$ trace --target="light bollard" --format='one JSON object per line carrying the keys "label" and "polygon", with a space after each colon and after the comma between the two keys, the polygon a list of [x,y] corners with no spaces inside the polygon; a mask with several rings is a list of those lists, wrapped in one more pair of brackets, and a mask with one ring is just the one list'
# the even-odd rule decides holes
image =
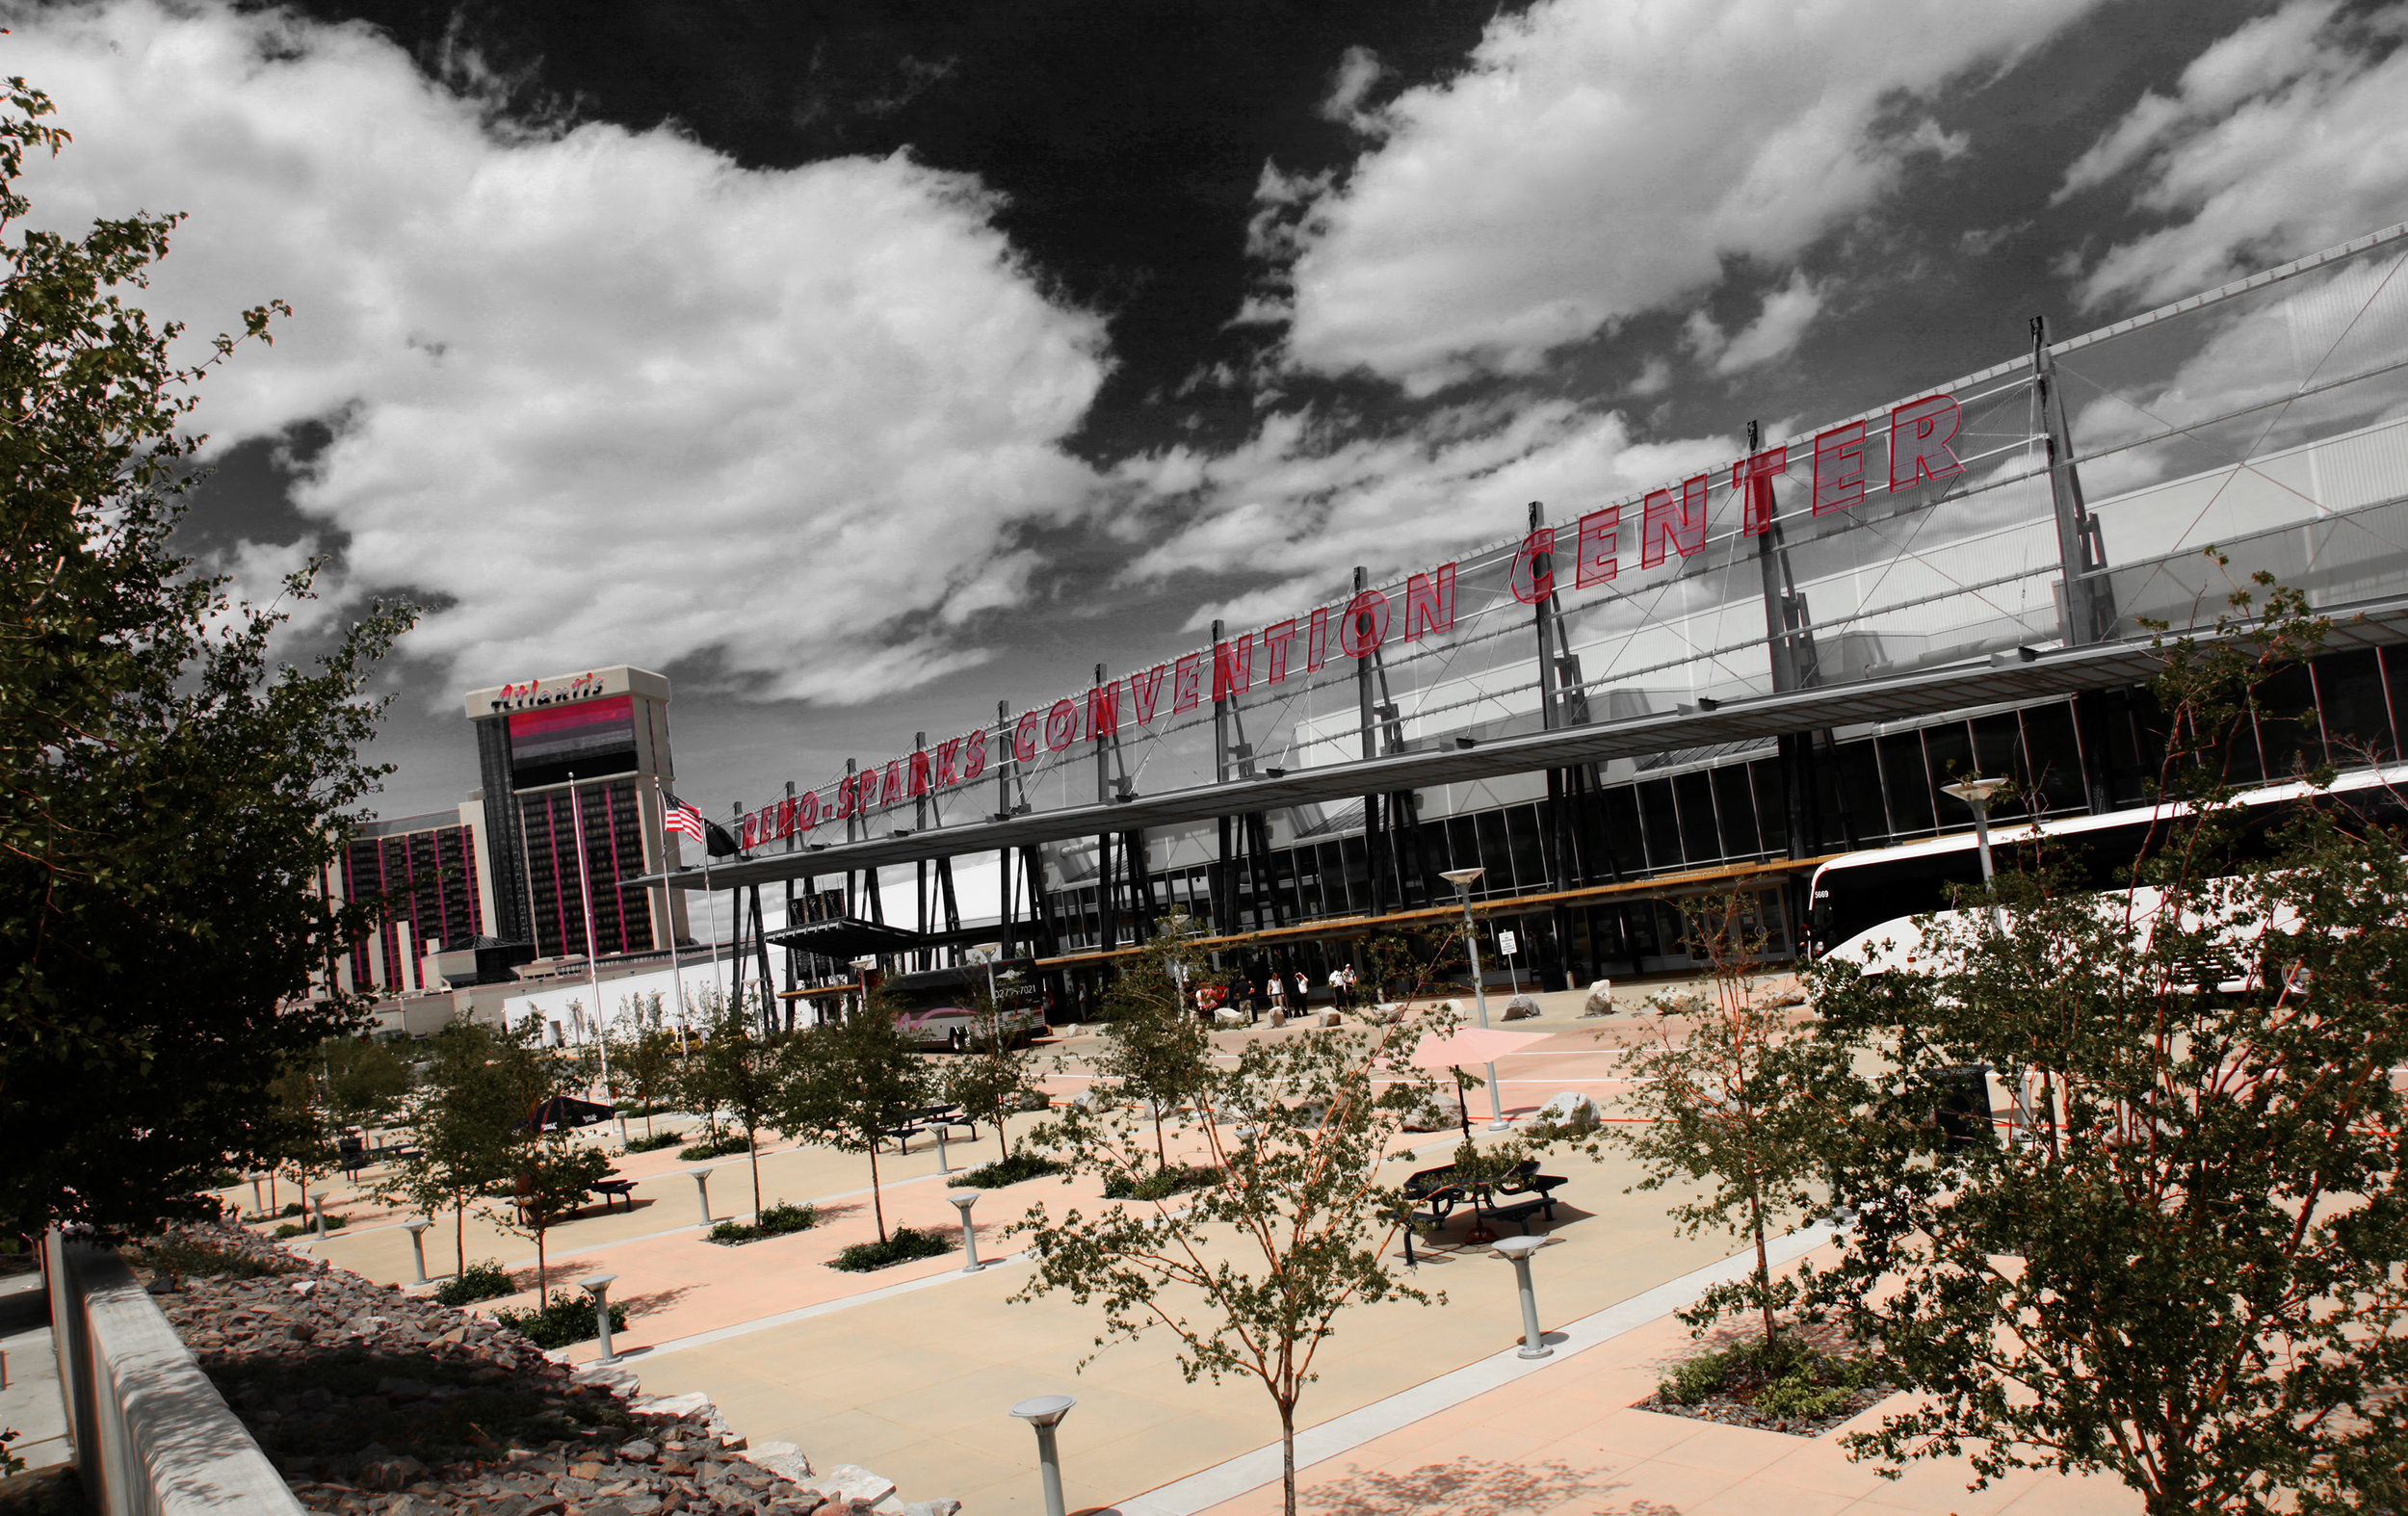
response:
{"label": "light bollard", "polygon": [[254,1200],[253,1215],[264,1216],[266,1213],[266,1207],[261,1189],[262,1182],[266,1177],[265,1172],[254,1172],[246,1176],[253,1189]]}
{"label": "light bollard", "polygon": [[946,1176],[954,1172],[950,1167],[946,1145],[946,1126],[940,1122],[932,1127],[935,1137],[939,1154],[939,1176]]}
{"label": "light bollard", "polygon": [[617,1129],[622,1148],[626,1147],[629,1141],[629,1136],[627,1126],[627,1118],[624,1112],[615,1111],[614,1114],[616,1120]]}
{"label": "light bollard", "polygon": [[1019,1402],[1010,1408],[1009,1414],[1028,1422],[1034,1427],[1039,1451],[1040,1472],[1047,1516],[1066,1516],[1056,1437],[1057,1425],[1076,1402],[1074,1398],[1060,1395],[1034,1398]]}
{"label": "light bollard", "polygon": [[432,1222],[428,1219],[418,1219],[405,1223],[405,1228],[410,1235],[416,1277],[413,1284],[425,1285],[431,1282],[425,1268],[423,1248],[424,1234],[430,1229]]}
{"label": "light bollard", "polygon": [[958,1210],[962,1234],[965,1263],[962,1272],[980,1272],[986,1265],[979,1259],[971,1215],[972,1208],[981,1196],[982,1191],[970,1188],[950,1192],[945,1198]]}
{"label": "light bollard", "polygon": [[712,1223],[707,1195],[707,1183],[710,1173],[708,1167],[696,1167],[684,1171],[695,1182],[701,1223],[706,1226]]}
{"label": "light bollard", "polygon": [[601,1273],[583,1277],[576,1282],[590,1294],[595,1307],[600,1352],[597,1362],[607,1364],[618,1361],[613,1344],[607,1297],[607,1289],[616,1278],[616,1274]]}
{"label": "light bollard", "polygon": [[322,1241],[327,1232],[324,1206],[329,1192],[322,1190],[309,1193],[308,1197],[314,1208],[316,1236]]}
{"label": "light bollard", "polygon": [[1523,1343],[1516,1355],[1527,1360],[1551,1356],[1553,1349],[1544,1344],[1535,1300],[1531,1269],[1531,1255],[1549,1241],[1532,1235],[1499,1240],[1490,1245],[1495,1254],[1510,1261],[1515,1268],[1524,1329]]}

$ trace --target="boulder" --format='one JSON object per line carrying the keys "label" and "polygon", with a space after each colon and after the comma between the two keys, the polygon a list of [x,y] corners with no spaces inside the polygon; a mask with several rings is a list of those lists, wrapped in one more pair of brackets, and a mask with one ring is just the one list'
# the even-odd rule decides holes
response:
{"label": "boulder", "polygon": [[937,1500],[910,1503],[903,1506],[903,1516],[956,1516],[961,1508],[961,1502],[951,1498],[942,1498]]}
{"label": "boulder", "polygon": [[629,1408],[637,1414],[679,1418],[699,1414],[711,1408],[712,1402],[706,1393],[698,1391],[672,1396],[645,1398],[635,1399]]}
{"label": "boulder", "polygon": [[1431,1132],[1445,1130],[1457,1124],[1458,1116],[1434,1099],[1430,1099],[1407,1113],[1400,1123],[1402,1130],[1410,1132]]}
{"label": "boulder", "polygon": [[1602,979],[1593,981],[1589,984],[1582,1015],[1591,1017],[1612,1014],[1615,1007],[1611,993],[1611,980]]}
{"label": "boulder", "polygon": [[[748,1447],[741,1455],[753,1464],[791,1481],[798,1482],[812,1476],[813,1471],[807,1458],[797,1445],[790,1442],[772,1440]],[[886,1488],[892,1490],[891,1482]]]}
{"label": "boulder", "polygon": [[1540,1014],[1540,1008],[1536,1001],[1527,994],[1515,994],[1505,1006],[1502,1019],[1508,1022],[1516,1020],[1535,1018]]}
{"label": "boulder", "polygon": [[1332,1010],[1316,1013],[1309,1018],[1309,1024],[1323,1028],[1335,1028],[1341,1024],[1341,1017],[1339,1012]]}
{"label": "boulder", "polygon": [[1268,1015],[1268,1024],[1273,1028],[1281,1028],[1286,1026],[1290,1020],[1288,1012],[1281,1008],[1274,1007]]}
{"label": "boulder", "polygon": [[849,1503],[855,1501],[875,1503],[893,1493],[896,1487],[893,1482],[856,1465],[842,1465],[818,1479],[819,1486],[827,1496]]}
{"label": "boulder", "polygon": [[621,1364],[604,1364],[596,1363],[584,1366],[571,1372],[572,1383],[604,1385],[625,1396],[632,1397],[638,1393],[641,1381],[635,1371]]}
{"label": "boulder", "polygon": [[1549,1099],[1537,1112],[1534,1124],[1567,1133],[1585,1133],[1594,1129],[1602,1119],[1602,1112],[1594,1100],[1586,1094],[1575,1091],[1563,1091]]}
{"label": "boulder", "polygon": [[1400,1019],[1403,1008],[1400,1003],[1384,1002],[1359,1006],[1354,1013],[1369,1025],[1389,1025]]}

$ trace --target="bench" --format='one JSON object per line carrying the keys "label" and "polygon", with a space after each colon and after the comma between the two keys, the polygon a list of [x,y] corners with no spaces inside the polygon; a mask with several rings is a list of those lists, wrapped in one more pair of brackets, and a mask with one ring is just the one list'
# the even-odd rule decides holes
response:
{"label": "bench", "polygon": [[632,1214],[633,1204],[632,1190],[637,1181],[626,1179],[607,1179],[595,1182],[591,1190],[601,1195],[604,1201],[606,1215],[610,1213],[612,1199],[615,1197],[624,1202],[628,1211]]}
{"label": "bench", "polygon": [[[1417,1223],[1426,1223],[1434,1231],[1444,1227],[1456,1206],[1470,1197],[1476,1225],[1487,1218],[1514,1222],[1528,1236],[1531,1216],[1541,1215],[1552,1223],[1555,1219],[1553,1190],[1568,1182],[1564,1177],[1539,1174],[1537,1160],[1524,1161],[1496,1180],[1467,1184],[1458,1178],[1453,1164],[1410,1174],[1400,1191],[1408,1204],[1401,1217],[1408,1268],[1417,1265],[1413,1237]],[[1501,1205],[1495,1202],[1499,1195],[1529,1196]],[[1413,1209],[1426,1204],[1427,1210]]]}

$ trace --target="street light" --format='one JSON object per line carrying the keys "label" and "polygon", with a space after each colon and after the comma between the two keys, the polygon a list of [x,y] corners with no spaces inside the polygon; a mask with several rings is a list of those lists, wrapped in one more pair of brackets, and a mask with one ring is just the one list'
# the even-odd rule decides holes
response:
{"label": "street light", "polygon": [[963,1272],[978,1272],[987,1266],[978,1258],[975,1235],[971,1219],[971,1210],[983,1191],[972,1189],[950,1191],[946,1197],[959,1214],[965,1258]]}
{"label": "street light", "polygon": [[[1469,905],[1469,886],[1483,876],[1484,869],[1475,868],[1442,871],[1441,876],[1456,886],[1462,909],[1479,1026],[1484,1029],[1490,1025],[1478,949],[1477,932]],[[1484,1065],[1492,1114],[1491,1131],[1510,1130],[1503,1115],[1495,1064],[1492,1060]]]}
{"label": "street light", "polygon": [[[1944,786],[1941,791],[1968,804],[1974,813],[1979,864],[1985,895],[1995,896],[1995,875],[1987,818],[1987,806],[1991,798],[2008,784],[2006,779],[1976,777]],[[1989,908],[1994,927],[2002,934],[2005,930],[2002,911],[1994,899]]]}
{"label": "street light", "polygon": [[1048,1516],[1066,1516],[1056,1439],[1056,1426],[1076,1403],[1074,1398],[1057,1395],[1034,1398],[1019,1402],[1010,1408],[1009,1414],[1028,1422],[1034,1427],[1038,1444],[1041,1478]]}
{"label": "street light", "polygon": [[1537,1359],[1552,1355],[1553,1349],[1544,1344],[1536,1307],[1531,1270],[1531,1255],[1550,1240],[1544,1237],[1522,1236],[1496,1241],[1491,1244],[1493,1253],[1511,1262],[1515,1268],[1524,1329],[1523,1343],[1516,1356],[1525,1359]]}
{"label": "street light", "polygon": [[422,1218],[405,1223],[405,1228],[410,1235],[416,1277],[413,1284],[424,1285],[431,1282],[425,1270],[423,1248],[423,1237],[432,1225],[431,1220]]}
{"label": "street light", "polygon": [[597,1362],[604,1365],[618,1361],[613,1345],[607,1296],[607,1289],[616,1278],[616,1274],[601,1273],[580,1278],[577,1283],[589,1292],[594,1301],[600,1351]]}

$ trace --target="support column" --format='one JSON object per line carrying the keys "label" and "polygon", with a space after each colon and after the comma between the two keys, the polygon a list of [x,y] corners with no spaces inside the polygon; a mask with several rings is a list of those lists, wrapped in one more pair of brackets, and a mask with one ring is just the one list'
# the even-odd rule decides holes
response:
{"label": "support column", "polygon": [[[1387,848],[1381,815],[1381,796],[1367,792],[1363,797],[1364,834],[1370,916],[1387,914],[1386,894],[1383,877],[1383,856]],[[1377,757],[1377,734],[1373,660],[1368,656],[1358,659],[1356,669],[1361,755],[1366,761]],[[1360,564],[1353,569],[1353,592],[1359,596],[1368,587],[1368,571]],[[1368,614],[1359,616],[1354,630],[1358,640],[1367,640],[1374,627]]]}
{"label": "support column", "polygon": [[2106,566],[2097,518],[2088,512],[2074,459],[2074,449],[2043,315],[2030,318],[2035,390],[2044,430],[2053,504],[2061,562],[2065,641],[2074,646],[2107,640],[2115,635],[2116,619],[2111,588],[2104,578],[2086,577]]}

